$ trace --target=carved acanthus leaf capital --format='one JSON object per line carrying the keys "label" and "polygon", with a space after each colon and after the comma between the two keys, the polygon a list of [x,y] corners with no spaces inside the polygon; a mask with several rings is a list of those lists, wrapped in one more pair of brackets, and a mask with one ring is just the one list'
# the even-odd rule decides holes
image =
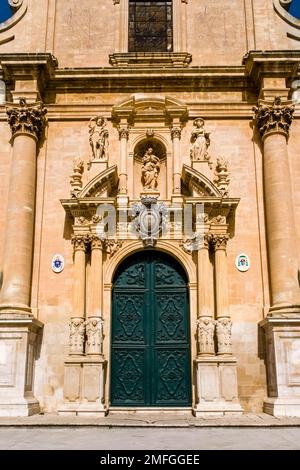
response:
{"label": "carved acanthus leaf capital", "polygon": [[129,136],[130,127],[127,125],[119,125],[118,127],[119,137],[120,141],[121,139],[125,139],[128,140]]}
{"label": "carved acanthus leaf capital", "polygon": [[80,251],[78,250],[84,251],[86,250],[86,246],[88,242],[89,238],[87,235],[75,234],[77,235],[72,235],[71,242],[74,248],[74,251]]}
{"label": "carved acanthus leaf capital", "polygon": [[211,234],[210,241],[215,250],[226,250],[228,239],[229,241],[229,234]]}
{"label": "carved acanthus leaf capital", "polygon": [[38,140],[41,138],[44,129],[46,124],[46,120],[45,116],[47,112],[47,110],[42,103],[38,103],[32,106],[28,106],[25,98],[20,98],[19,106],[13,107],[7,107],[6,110],[8,118],[8,122],[10,126],[12,133],[13,137],[19,133],[24,133],[32,136]]}
{"label": "carved acanthus leaf capital", "polygon": [[259,131],[263,139],[269,132],[279,132],[284,133],[288,138],[290,126],[292,122],[293,118],[293,114],[296,106],[289,101],[283,102],[281,97],[276,97],[273,102],[263,101],[259,102],[258,107],[253,107],[254,115],[254,119],[257,125]]}
{"label": "carved acanthus leaf capital", "polygon": [[180,126],[172,126],[170,130],[171,130],[171,136],[172,140],[177,139],[175,138],[180,139],[181,139],[181,132],[182,130]]}
{"label": "carved acanthus leaf capital", "polygon": [[90,234],[89,239],[90,245],[92,250],[97,249],[103,250],[104,248],[104,241],[102,237],[97,235],[93,235],[95,234],[91,235]]}

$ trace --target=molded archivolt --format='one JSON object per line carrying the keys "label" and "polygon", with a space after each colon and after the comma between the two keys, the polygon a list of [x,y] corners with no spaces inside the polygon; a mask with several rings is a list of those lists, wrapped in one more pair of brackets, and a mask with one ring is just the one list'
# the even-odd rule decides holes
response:
{"label": "molded archivolt", "polygon": [[0,45],[3,40],[1,33],[13,27],[25,14],[27,10],[28,4],[27,5],[27,0],[8,0],[9,5],[12,7],[15,12],[12,17],[11,17],[7,20],[4,22],[0,23]]}
{"label": "molded archivolt", "polygon": [[294,39],[300,40],[300,20],[291,15],[288,11],[288,7],[292,4],[292,0],[273,0],[274,8],[277,13],[281,18],[283,20],[287,23],[287,28],[286,26],[288,36]]}
{"label": "molded archivolt", "polygon": [[80,193],[78,197],[81,198],[93,197],[97,197],[105,190],[107,190],[109,194],[113,191],[113,189],[117,187],[118,178],[117,171],[117,165],[114,165],[93,178],[92,180],[87,183]]}
{"label": "molded archivolt", "polygon": [[211,197],[222,198],[222,194],[214,184],[205,176],[187,165],[183,165],[182,179],[184,184],[188,187],[191,192],[196,191],[199,196],[206,197]]}
{"label": "molded archivolt", "polygon": [[[177,260],[184,270],[187,276],[190,285],[196,283],[197,281],[195,265],[191,257],[187,254],[171,240],[166,240],[158,239],[155,250],[164,252]],[[129,256],[140,251],[144,250],[141,240],[131,241],[131,242],[123,247],[110,259],[109,259],[105,268],[104,277],[104,284],[111,284],[113,280],[116,271],[120,264]]]}

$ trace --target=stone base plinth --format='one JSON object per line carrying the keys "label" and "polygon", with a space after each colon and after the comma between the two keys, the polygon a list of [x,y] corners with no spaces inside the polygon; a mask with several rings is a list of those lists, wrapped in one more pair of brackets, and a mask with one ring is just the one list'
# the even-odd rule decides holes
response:
{"label": "stone base plinth", "polygon": [[209,415],[242,414],[243,410],[238,401],[237,378],[237,366],[236,359],[231,356],[212,356],[208,357],[199,357],[195,360],[197,376],[197,403],[193,411],[194,415],[197,417]]}
{"label": "stone base plinth", "polygon": [[266,337],[267,370],[268,386],[268,393],[269,397],[264,401],[264,411],[275,416],[300,416],[300,311],[297,317],[276,317],[272,315],[263,320],[260,324],[264,329]]}
{"label": "stone base plinth", "polygon": [[100,416],[105,416],[106,412],[104,401],[104,393],[105,371],[106,361],[100,356],[70,356],[65,361],[64,396],[64,402],[58,410],[58,414],[71,415]]}
{"label": "stone base plinth", "polygon": [[43,324],[29,315],[11,314],[5,315],[0,315],[0,416],[27,416],[40,412],[39,403],[33,395],[34,361],[39,354],[37,336]]}
{"label": "stone base plinth", "polygon": [[88,164],[88,175],[89,181],[93,179],[96,175],[97,176],[108,168],[108,162],[104,160],[95,159],[91,159]]}

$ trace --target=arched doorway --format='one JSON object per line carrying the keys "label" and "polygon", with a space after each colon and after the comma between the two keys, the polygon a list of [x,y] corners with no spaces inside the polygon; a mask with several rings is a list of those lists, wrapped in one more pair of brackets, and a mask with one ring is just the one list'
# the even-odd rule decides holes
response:
{"label": "arched doorway", "polygon": [[112,300],[112,338],[111,371],[111,406],[142,407],[176,407],[191,406],[190,336],[188,291],[186,274],[180,265],[172,257],[160,252],[147,250],[133,255],[125,260],[119,267],[114,278]]}

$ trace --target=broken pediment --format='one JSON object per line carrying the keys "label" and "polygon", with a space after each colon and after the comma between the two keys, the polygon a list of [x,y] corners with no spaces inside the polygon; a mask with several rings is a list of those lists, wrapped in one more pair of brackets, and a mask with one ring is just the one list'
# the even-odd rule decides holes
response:
{"label": "broken pediment", "polygon": [[215,184],[211,181],[204,175],[187,165],[183,165],[182,178],[183,183],[184,187],[188,190],[191,196],[207,197],[211,197],[222,198],[222,194]]}

